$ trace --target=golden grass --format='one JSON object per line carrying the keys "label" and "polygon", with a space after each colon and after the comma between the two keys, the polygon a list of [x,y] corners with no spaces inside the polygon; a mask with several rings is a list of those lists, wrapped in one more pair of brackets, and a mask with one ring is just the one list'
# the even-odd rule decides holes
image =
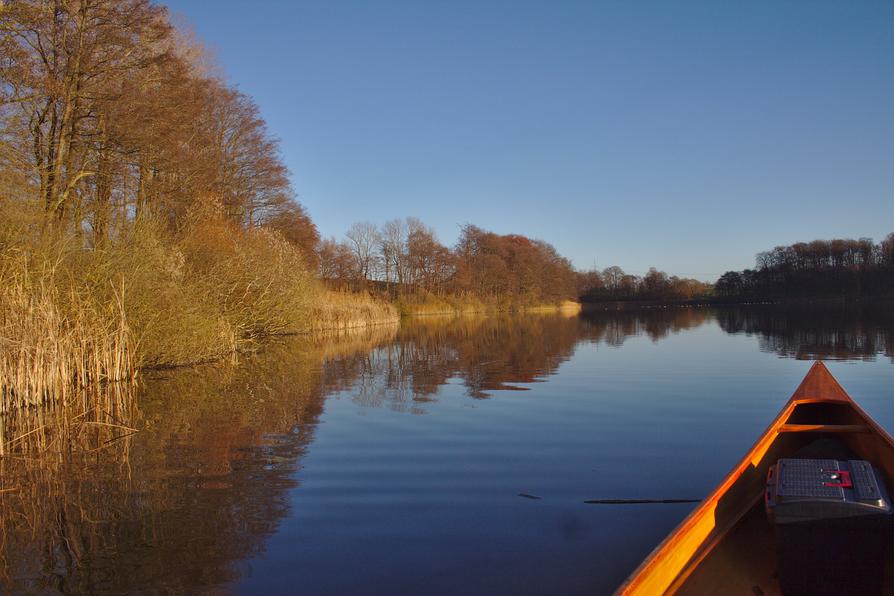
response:
{"label": "golden grass", "polygon": [[395,325],[399,323],[400,315],[397,309],[394,305],[372,297],[365,293],[346,292],[327,290],[322,293],[317,301],[311,306],[308,319],[310,332],[341,331],[379,325]]}
{"label": "golden grass", "polygon": [[211,220],[199,223],[186,233],[180,245],[190,276],[195,282],[202,299],[214,306],[239,339],[251,339],[269,335],[305,332],[309,329],[312,308],[319,298],[320,286],[308,269],[299,251],[276,234],[266,229],[243,230],[227,222]]}
{"label": "golden grass", "polygon": [[499,310],[492,305],[486,303],[474,296],[445,295],[441,296],[425,292],[402,295],[394,302],[401,315],[408,316],[445,315],[480,313]]}
{"label": "golden grass", "polygon": [[557,312],[564,316],[575,316],[581,312],[582,308],[582,304],[578,302],[566,300],[558,304],[547,304],[526,306],[519,309],[524,312]]}
{"label": "golden grass", "polygon": [[401,314],[407,316],[447,315],[507,312],[557,312],[575,314],[579,313],[581,309],[581,303],[566,300],[557,304],[532,304],[522,301],[514,301],[502,298],[483,299],[475,296],[463,295],[438,295],[422,292],[400,296],[395,303]]}

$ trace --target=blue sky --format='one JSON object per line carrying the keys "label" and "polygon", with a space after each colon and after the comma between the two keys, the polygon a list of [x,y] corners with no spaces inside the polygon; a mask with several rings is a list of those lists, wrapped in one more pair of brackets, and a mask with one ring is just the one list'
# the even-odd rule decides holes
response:
{"label": "blue sky", "polygon": [[639,2],[281,1],[177,0],[166,3],[209,46],[229,81],[256,99],[273,133],[278,137],[297,192],[324,236],[341,236],[351,223],[415,215],[436,229],[443,243],[454,244],[461,224],[470,223],[501,233],[516,232],[551,242],[578,267],[618,265],[639,275],[653,265],[670,273],[712,280],[723,271],[753,266],[755,252],[777,245],[818,238],[870,236],[877,241],[894,230],[894,2],[755,1]]}

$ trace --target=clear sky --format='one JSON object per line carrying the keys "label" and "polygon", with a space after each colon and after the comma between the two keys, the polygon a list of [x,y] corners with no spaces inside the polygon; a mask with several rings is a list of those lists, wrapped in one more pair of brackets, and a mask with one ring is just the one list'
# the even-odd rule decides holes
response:
{"label": "clear sky", "polygon": [[296,1],[172,0],[167,3],[211,49],[228,79],[258,102],[272,132],[278,137],[297,192],[324,236],[341,236],[351,223],[415,215],[435,228],[443,242],[453,245],[461,225],[469,222],[500,233],[516,232],[551,242],[578,267],[618,265],[640,275],[652,265],[671,273],[712,280],[723,271],[753,266],[755,253],[775,245],[819,238],[870,236],[877,241],[894,230],[894,1],[791,1],[781,0],[678,2],[442,1]]}

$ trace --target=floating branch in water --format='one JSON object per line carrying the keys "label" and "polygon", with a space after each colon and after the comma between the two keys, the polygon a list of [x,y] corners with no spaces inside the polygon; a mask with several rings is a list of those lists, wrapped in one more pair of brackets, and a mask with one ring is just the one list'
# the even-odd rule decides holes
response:
{"label": "floating branch in water", "polygon": [[586,504],[603,504],[616,505],[639,504],[668,504],[691,503],[696,503],[702,501],[699,499],[596,499],[583,501]]}
{"label": "floating branch in water", "polygon": [[518,496],[521,497],[534,500],[540,500],[543,498],[542,497],[525,493],[519,493]]}

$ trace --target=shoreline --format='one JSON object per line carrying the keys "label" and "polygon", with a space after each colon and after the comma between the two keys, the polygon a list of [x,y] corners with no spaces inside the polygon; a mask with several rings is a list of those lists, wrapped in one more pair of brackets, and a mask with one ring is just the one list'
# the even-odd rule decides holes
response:
{"label": "shoreline", "polygon": [[894,303],[894,296],[835,297],[825,296],[815,297],[763,299],[748,300],[722,299],[718,298],[697,300],[679,301],[620,301],[582,302],[582,312],[593,311],[616,311],[674,307],[689,308],[736,306],[849,306],[867,304],[871,305]]}
{"label": "shoreline", "polygon": [[[436,310],[412,309],[398,300],[390,301],[362,292],[340,292],[327,290],[311,308],[306,325],[301,329],[259,334],[231,339],[230,349],[204,354],[194,359],[182,359],[173,355],[140,358],[130,352],[130,372],[123,378],[95,378],[86,385],[80,383],[69,384],[60,378],[43,398],[53,401],[50,393],[65,394],[68,390],[67,385],[83,387],[135,383],[140,375],[153,372],[179,369],[218,363],[237,356],[256,352],[279,338],[300,337],[308,338],[315,343],[322,343],[325,339],[360,334],[373,329],[399,326],[404,319],[438,317],[483,316],[502,314],[557,314],[576,315],[584,309],[580,302],[566,301],[560,304],[538,304],[526,306],[477,303],[467,308],[458,307]],[[5,382],[0,385],[0,391],[12,394],[26,389],[11,382]],[[127,350],[133,350],[137,341],[128,345]],[[189,334],[191,329],[181,329],[181,333]]]}
{"label": "shoreline", "polygon": [[[309,330],[269,334],[245,341],[246,345],[238,347],[232,352],[214,357],[193,361],[146,365],[137,367],[137,373],[178,369],[217,363],[229,357],[253,353],[258,349],[263,349],[264,344],[270,344],[280,338],[307,338],[321,344],[323,340],[361,333],[378,328],[399,326],[404,319],[410,319],[432,317],[454,317],[470,315],[518,314],[533,313],[545,314],[550,313],[567,313],[579,314],[583,309],[582,303],[567,301],[558,305],[536,305],[509,310],[494,308],[467,310],[439,311],[399,314],[391,318],[377,320],[372,318],[356,319],[351,324],[320,327],[313,327]],[[393,303],[382,302],[392,307]]]}
{"label": "shoreline", "polygon": [[519,314],[528,313],[580,313],[584,306],[579,302],[567,300],[557,304],[541,304],[523,305],[508,303],[489,303],[478,301],[472,304],[459,304],[455,305],[449,300],[440,301],[432,308],[426,308],[426,303],[420,304],[407,303],[397,299],[393,303],[403,317],[450,316],[496,314],[515,313]]}

